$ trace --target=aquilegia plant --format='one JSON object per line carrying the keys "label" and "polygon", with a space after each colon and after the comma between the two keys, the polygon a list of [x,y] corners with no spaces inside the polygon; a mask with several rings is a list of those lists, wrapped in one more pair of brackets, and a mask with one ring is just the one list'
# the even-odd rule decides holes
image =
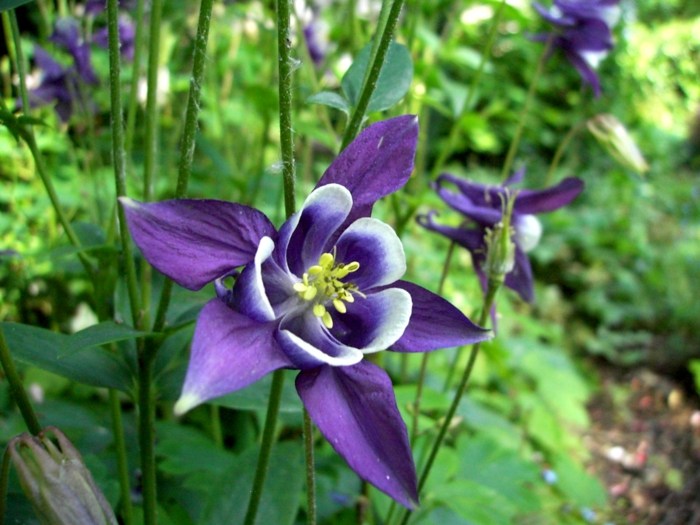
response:
{"label": "aquilegia plant", "polygon": [[[122,198],[131,234],[147,260],[156,268],[186,288],[197,290],[213,280],[218,296],[205,305],[197,321],[185,383],[175,411],[180,414],[208,400],[241,389],[274,370],[287,367],[300,370],[296,380],[297,391],[312,420],[335,449],[359,475],[407,507],[415,506],[418,499],[415,470],[404,424],[398,411],[390,379],[385,371],[365,359],[365,355],[387,349],[400,352],[420,352],[481,341],[491,336],[444,299],[414,284],[400,280],[406,268],[402,244],[390,226],[369,216],[376,200],[404,186],[412,170],[418,131],[417,120],[409,115],[377,123],[363,132],[330,166],[298,212],[291,216],[278,231],[261,211],[238,204],[213,200],[173,200],[147,204]],[[236,276],[232,290],[224,287],[223,278]]]}
{"label": "aquilegia plant", "polygon": [[[435,212],[418,216],[418,222],[428,229],[444,235],[469,251],[484,292],[487,286],[487,276],[484,270],[484,263],[487,255],[486,236],[488,229],[492,229],[502,220],[504,201],[515,197],[511,220],[515,253],[513,269],[505,276],[505,285],[517,292],[526,301],[531,302],[534,297],[532,270],[527,253],[538,244],[543,229],[535,214],[553,211],[569,204],[583,190],[584,184],[580,179],[572,177],[562,180],[558,185],[542,190],[516,190],[509,187],[520,182],[524,176],[524,168],[516,172],[501,186],[489,186],[476,183],[448,174],[439,175],[434,186],[438,194],[446,204],[466,217],[466,222],[458,228],[439,224],[434,219]],[[457,192],[451,189],[446,185],[453,185]]]}
{"label": "aquilegia plant", "polygon": [[[613,47],[612,29],[617,22],[620,15],[619,0],[554,0],[552,7],[548,10],[536,1],[533,5],[544,19],[555,26],[552,44],[556,48],[561,50],[569,61],[577,70],[585,82],[591,86],[597,97],[601,93],[600,84],[596,71],[599,64]],[[546,35],[536,37],[540,40],[545,40],[550,37]]]}

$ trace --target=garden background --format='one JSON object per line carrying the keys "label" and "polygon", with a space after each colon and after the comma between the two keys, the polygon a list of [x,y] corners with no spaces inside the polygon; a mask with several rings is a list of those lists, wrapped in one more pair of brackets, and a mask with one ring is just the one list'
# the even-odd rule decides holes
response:
{"label": "garden background", "polygon": [[[414,172],[404,188],[376,204],[373,215],[392,225],[404,244],[408,279],[449,299],[472,319],[478,319],[483,295],[468,252],[420,226],[415,217],[436,209],[443,223],[458,226],[462,219],[437,196],[431,184],[443,171],[486,184],[500,184],[510,145],[522,130],[512,169],[526,168],[524,187],[540,189],[573,175],[585,181],[585,191],[568,207],[542,216],[543,238],[530,255],[536,286],[532,305],[505,287],[497,298],[497,335],[484,345],[410,523],[431,524],[696,523],[700,518],[700,338],[698,334],[700,261],[700,6],[690,0],[623,0],[612,49],[596,70],[603,90],[598,98],[558,49],[546,54],[542,36],[552,29],[527,0],[406,0],[363,126],[398,115],[417,114],[420,130]],[[140,376],[139,342],[149,329],[134,327],[117,215],[110,86],[110,56],[106,40],[107,10],[76,0],[5,1],[2,5],[0,168],[0,314],[5,339],[41,426],[58,426],[77,448],[121,523],[150,523],[144,515],[138,431]],[[151,201],[181,196],[177,174],[188,171],[187,197],[224,199],[257,207],[277,225],[285,221],[279,121],[278,21],[274,1],[214,1],[202,66],[196,130],[187,123],[201,2],[166,0],[154,22],[151,2],[120,2],[121,96],[124,119],[124,175],[128,195]],[[159,349],[152,362],[158,524],[243,523],[268,401],[270,378],[176,417],[172,411],[183,382],[196,315],[214,294],[212,286],[195,293],[175,286],[158,338]],[[380,30],[393,2],[337,1],[295,2],[290,23],[293,152],[296,159],[298,204],[302,202],[337,154],[372,58],[372,35]],[[422,356],[380,353],[376,359],[391,375],[399,408],[411,432],[414,457],[420,467],[440,427],[469,354],[461,348],[432,352],[417,413],[415,401]],[[268,475],[256,523],[288,525],[308,522],[301,407],[290,376],[285,383]],[[316,493],[319,523],[394,523],[400,515],[388,497],[361,481],[316,431]],[[58,65],[79,74],[76,55],[51,36],[68,19],[74,20],[95,76],[70,83],[68,99],[32,100],[24,112],[17,61],[26,61],[30,94],[51,79],[37,49],[47,51]],[[5,375],[0,383],[0,444],[28,430]],[[39,523],[13,469],[8,477],[5,523]],[[145,308],[155,320],[166,280],[135,253]],[[122,473],[117,460],[118,434],[126,441],[126,470]],[[52,186],[65,216],[60,218],[46,188]],[[452,253],[446,279],[441,283],[447,253]],[[121,431],[115,431],[115,411],[121,413]]]}

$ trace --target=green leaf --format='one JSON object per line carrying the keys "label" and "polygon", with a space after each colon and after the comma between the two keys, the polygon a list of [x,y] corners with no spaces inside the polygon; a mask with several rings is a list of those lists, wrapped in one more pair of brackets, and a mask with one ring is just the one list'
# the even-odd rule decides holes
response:
{"label": "green leaf", "polygon": [[58,356],[61,359],[85,350],[94,347],[109,343],[136,338],[145,335],[145,332],[138,331],[128,326],[111,321],[107,321],[89,327],[64,338],[63,346],[59,349]]}
{"label": "green leaf", "polygon": [[22,5],[29,3],[34,0],[0,0],[0,12],[7,11],[7,10],[14,9]]}
{"label": "green leaf", "polygon": [[[404,46],[393,41],[389,48],[374,91],[367,109],[367,113],[389,109],[403,98],[408,91],[413,77],[413,63],[408,49]],[[371,47],[371,42],[362,49],[342,79],[341,86],[347,98],[352,106],[357,106],[370,57]]]}
{"label": "green leaf", "polygon": [[61,349],[67,347],[70,336],[50,331],[42,328],[16,323],[2,323],[3,330],[13,357],[19,361],[57,374],[77,382],[94,386],[112,388],[128,392],[133,385],[132,376],[127,365],[122,356],[97,347],[87,349],[79,354],[60,356]]}
{"label": "green leaf", "polygon": [[554,458],[552,462],[552,469],[557,473],[557,488],[568,498],[570,502],[578,506],[603,507],[607,502],[607,497],[606,492],[600,481],[586,472],[584,468],[575,462],[569,457],[562,454]]}
{"label": "green leaf", "polygon": [[325,91],[313,95],[307,98],[307,103],[314,103],[328,106],[342,111],[347,114],[349,114],[351,107],[350,103],[341,95],[333,92]]}
{"label": "green leaf", "polygon": [[[300,502],[304,477],[303,457],[300,442],[284,442],[275,445],[272,451],[269,470],[264,487],[256,521],[257,525],[269,524],[282,525],[294,524]],[[218,525],[224,523],[243,523],[257,461],[258,452],[256,447],[245,452],[239,456],[236,466],[215,482],[210,484],[210,494],[202,518],[198,521],[203,525]]]}

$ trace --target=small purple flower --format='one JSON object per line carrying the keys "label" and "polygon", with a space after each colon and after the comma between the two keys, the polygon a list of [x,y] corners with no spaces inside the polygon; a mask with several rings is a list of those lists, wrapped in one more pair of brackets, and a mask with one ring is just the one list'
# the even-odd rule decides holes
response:
{"label": "small purple flower", "polygon": [[[600,82],[595,70],[613,47],[612,29],[617,22],[620,15],[619,0],[554,0],[554,4],[549,10],[538,3],[534,3],[535,8],[542,17],[557,28],[551,45],[561,50],[579,73],[584,81],[591,86],[596,96],[600,95]],[[543,41],[550,37],[540,35],[535,38]]]}
{"label": "small purple flower", "polygon": [[[515,197],[511,223],[514,231],[512,237],[515,244],[515,258],[513,270],[505,276],[505,285],[514,290],[526,301],[530,302],[534,299],[533,276],[527,252],[531,251],[538,243],[542,232],[542,227],[535,214],[556,210],[570,203],[583,190],[584,182],[576,178],[566,178],[557,185],[543,190],[514,190],[509,187],[522,181],[525,169],[521,169],[508,179],[503,186],[489,186],[471,182],[449,174],[441,174],[435,183],[435,188],[439,196],[451,207],[465,216],[467,220],[461,227],[452,227],[439,224],[434,220],[435,211],[418,217],[418,222],[427,229],[440,233],[469,250],[483,289],[486,290],[488,277],[483,268],[486,258],[486,246],[485,237],[488,229],[492,229],[502,220],[502,210],[504,199]],[[453,184],[457,191],[446,188],[446,184]]]}
{"label": "small purple flower", "polygon": [[91,65],[89,45],[81,39],[76,21],[70,19],[64,19],[58,21],[50,40],[67,51],[71,55],[73,66],[64,66],[58,63],[48,52],[38,45],[34,46],[34,60],[37,67],[42,73],[40,84],[30,92],[30,102],[32,106],[54,103],[56,111],[62,121],[67,122],[75,109],[75,105],[80,102],[85,86],[97,84],[98,80]]}
{"label": "small purple flower", "polygon": [[[125,15],[121,15],[118,20],[118,27],[121,56],[126,60],[133,61],[135,41],[135,28],[133,22]],[[106,27],[96,32],[93,37],[93,42],[99,46],[106,49],[109,47],[109,41],[108,28]]]}
{"label": "small purple flower", "polygon": [[[401,241],[388,225],[370,216],[374,202],[404,186],[412,170],[418,131],[416,117],[404,116],[371,125],[336,158],[302,206],[278,231],[261,211],[238,204],[213,200],[175,200],[148,204],[122,199],[131,233],[147,261],[182,286],[195,290],[214,280],[218,296],[205,305],[197,321],[185,383],[175,411],[180,414],[208,400],[243,388],[280,367],[300,370],[296,380],[297,392],[315,424],[355,472],[406,507],[415,507],[418,499],[415,470],[405,425],[398,411],[389,375],[364,356],[387,349],[399,352],[419,352],[482,341],[492,334],[476,326],[449,302],[417,285],[401,280],[406,267]],[[223,278],[237,276],[233,289],[225,288]]]}

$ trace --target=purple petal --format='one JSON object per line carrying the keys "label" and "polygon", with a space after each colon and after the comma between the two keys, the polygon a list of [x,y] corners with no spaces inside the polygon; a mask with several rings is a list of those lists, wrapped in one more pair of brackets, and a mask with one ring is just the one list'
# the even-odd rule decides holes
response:
{"label": "purple petal", "polygon": [[62,78],[65,74],[65,70],[63,66],[53,59],[51,55],[39,45],[34,45],[34,60],[37,67],[43,72],[43,80]]}
{"label": "purple petal", "polygon": [[277,259],[281,266],[289,268],[292,273],[300,276],[312,265],[317,264],[320,256],[328,248],[327,244],[329,240],[346,220],[353,204],[352,197],[349,191],[344,187],[338,184],[330,184],[316,189],[308,196],[301,209],[284,224],[280,232],[279,247]]}
{"label": "purple petal", "polygon": [[190,360],[182,393],[175,406],[175,413],[181,414],[206,401],[238,390],[258,380],[273,370],[292,366],[274,340],[275,323],[259,323],[233,310],[218,299],[214,299],[205,305],[198,318],[193,339]]}
{"label": "purple petal", "polygon": [[512,271],[507,274],[505,278],[505,285],[518,293],[523,300],[531,303],[534,299],[534,290],[532,269],[527,254],[516,245],[515,264]]}
{"label": "purple petal", "polygon": [[196,290],[217,278],[228,274],[231,270],[252,261],[263,236],[275,237],[276,233],[274,227],[264,214],[255,209],[238,204],[213,200],[172,200],[153,203],[142,203],[124,197],[120,198],[133,239],[147,260],[157,269],[184,287]]}
{"label": "purple petal", "polygon": [[379,220],[371,218],[360,218],[349,226],[337,240],[337,261],[347,264],[354,262],[359,263],[359,269],[349,275],[345,280],[354,283],[361,291],[365,291],[372,287],[386,285],[394,282],[403,276],[406,270],[405,254],[400,240],[392,228]]}
{"label": "purple petal", "polygon": [[374,203],[379,199],[401,188],[407,181],[412,171],[418,135],[418,125],[416,116],[406,115],[373,124],[363,131],[332,163],[317,184],[317,188],[332,183],[339,183],[351,192],[353,200],[353,210],[347,222],[351,222],[357,218],[370,215]]}
{"label": "purple petal", "polygon": [[409,324],[402,336],[393,346],[392,350],[402,352],[421,352],[450,347],[466,345],[487,340],[493,337],[491,331],[478,326],[471,321],[457,308],[441,297],[415,284],[403,280],[393,285],[407,291],[411,295],[413,307]]}
{"label": "purple petal", "polygon": [[398,410],[390,379],[384,371],[373,364],[364,361],[353,366],[340,368],[322,367],[300,373],[296,381],[297,390],[311,418],[332,446],[358,475],[384,492],[401,504],[411,509],[417,507],[418,499],[415,469],[404,423]]}
{"label": "purple petal", "polygon": [[521,214],[533,214],[553,211],[562,207],[568,204],[578,196],[584,188],[584,184],[582,180],[573,177],[569,177],[561,181],[558,185],[542,190],[522,190],[518,192],[514,206],[514,213]]}
{"label": "purple petal", "polygon": [[[253,261],[248,264],[236,281],[231,298],[231,305],[239,312],[259,322],[273,321],[277,317],[267,295],[263,279],[262,265],[271,255],[275,247],[274,242],[268,237],[262,237]],[[289,277],[287,286],[291,289],[293,283]]]}
{"label": "purple petal", "polygon": [[485,232],[482,228],[473,228],[444,226],[434,221],[433,217],[438,214],[434,210],[426,214],[418,215],[416,219],[419,224],[427,229],[441,234],[469,250],[472,254],[479,253],[485,253],[486,245],[484,240]]}

